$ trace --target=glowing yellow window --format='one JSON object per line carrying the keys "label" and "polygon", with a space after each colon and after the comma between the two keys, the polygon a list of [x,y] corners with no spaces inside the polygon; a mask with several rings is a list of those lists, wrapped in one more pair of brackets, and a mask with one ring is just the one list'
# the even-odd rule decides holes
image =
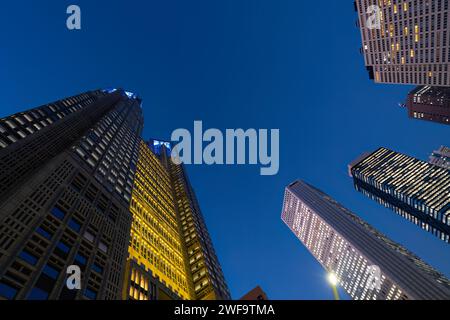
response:
{"label": "glowing yellow window", "polygon": [[394,35],[394,25],[392,24],[390,24],[389,31],[390,37],[393,37]]}
{"label": "glowing yellow window", "polygon": [[377,71],[375,74],[375,78],[378,83],[380,80],[380,73]]}
{"label": "glowing yellow window", "polygon": [[414,58],[415,54],[415,52],[412,48],[410,51],[410,57],[413,58]]}

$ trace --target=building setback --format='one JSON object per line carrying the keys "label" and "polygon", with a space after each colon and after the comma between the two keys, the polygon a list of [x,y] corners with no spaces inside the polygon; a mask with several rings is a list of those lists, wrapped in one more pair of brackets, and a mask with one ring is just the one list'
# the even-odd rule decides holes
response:
{"label": "building setback", "polygon": [[410,221],[448,243],[450,239],[450,170],[385,148],[380,148],[374,152],[365,154],[349,165],[349,173],[353,179],[356,190],[394,211]]}
{"label": "building setback", "polygon": [[450,281],[437,271],[401,246],[389,239],[323,192],[302,181],[296,181],[286,188],[282,212],[282,219],[291,230],[301,241],[327,272],[332,273],[337,277],[339,285],[355,300],[422,300],[450,299]]}
{"label": "building setback", "polygon": [[450,125],[450,87],[439,87],[421,86],[416,88],[408,94],[406,106],[408,110],[408,114],[410,118],[435,122],[437,123]]}
{"label": "building setback", "polygon": [[364,56],[366,67],[369,73],[369,77],[378,83],[411,84],[429,86],[450,86],[450,17],[449,0],[426,0],[420,1],[414,0],[392,0],[388,1],[368,0],[355,0],[355,9],[358,14],[358,25],[361,31],[362,43],[361,51]]}
{"label": "building setback", "polygon": [[[112,89],[88,92],[7,117],[0,120],[0,299],[35,299],[39,300],[56,299],[115,299],[228,299],[229,295],[220,267],[214,269],[214,274],[221,282],[204,274],[199,275],[188,268],[188,253],[184,238],[181,234],[181,220],[171,171],[163,166],[160,159],[142,139],[143,119],[140,97],[123,90]],[[66,285],[67,270],[72,264],[81,268],[81,290],[69,290]],[[216,294],[202,295],[202,293],[216,287],[221,289]],[[199,281],[204,287],[196,292],[194,287]],[[212,266],[218,266],[217,258]]]}

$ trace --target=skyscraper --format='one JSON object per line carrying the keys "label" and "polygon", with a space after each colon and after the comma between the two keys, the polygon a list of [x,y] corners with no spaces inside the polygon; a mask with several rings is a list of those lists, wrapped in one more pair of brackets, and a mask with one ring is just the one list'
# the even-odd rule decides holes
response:
{"label": "skyscraper", "polygon": [[406,106],[408,110],[409,117],[421,120],[425,120],[443,124],[450,125],[450,87],[439,87],[419,86],[408,94]]}
{"label": "skyscraper", "polygon": [[349,165],[349,172],[354,181],[355,188],[372,199],[393,210],[405,218],[447,242],[450,242],[450,170],[414,158],[385,148],[381,148],[371,153],[365,154]]}
{"label": "skyscraper", "polygon": [[[15,299],[120,299],[131,219],[129,205],[139,148],[139,136],[143,125],[140,101],[136,96],[121,90],[107,91],[98,90],[75,96],[5,118],[0,120],[2,146],[0,159],[0,298]],[[66,271],[70,265],[78,265],[82,272],[82,290],[69,290],[66,286]]]}
{"label": "skyscraper", "polygon": [[175,206],[176,202],[174,197],[169,173],[145,142],[141,142],[140,151],[130,209],[133,218],[124,289],[124,299],[143,300],[193,299],[185,263],[185,258],[177,214]]}
{"label": "skyscraper", "polygon": [[326,194],[302,181],[296,181],[286,188],[282,214],[282,219],[324,268],[328,272],[335,275],[339,284],[354,300],[371,300],[446,299],[450,299],[450,281],[437,271],[401,246],[386,237]]}
{"label": "skyscraper", "polygon": [[434,151],[430,157],[429,162],[430,163],[441,167],[450,170],[450,148],[443,146],[441,146],[438,150]]}
{"label": "skyscraper", "polygon": [[[140,98],[134,94],[123,90],[112,89],[92,91],[10,116],[0,121],[0,299],[175,299],[228,299],[229,295],[217,259],[205,260],[205,268],[198,267],[202,272],[208,267],[212,269],[217,280],[208,273],[199,275],[188,268],[188,252],[179,211],[181,198],[177,197],[173,175],[168,167],[169,159],[163,164],[159,156],[142,140],[143,118]],[[70,290],[66,285],[67,269],[74,265],[81,269],[81,290]],[[217,294],[202,295],[202,291],[194,291],[199,277],[205,291],[218,287]],[[213,251],[209,238],[194,232],[201,244],[208,243]],[[206,256],[203,250],[200,257]]]}
{"label": "skyscraper", "polygon": [[443,0],[425,0],[421,1],[403,0],[380,1],[376,0],[355,0],[355,8],[358,14],[358,24],[360,28],[363,45],[361,51],[364,56],[365,62],[370,78],[379,83],[411,84],[433,86],[450,86],[450,16],[449,1]]}
{"label": "skyscraper", "polygon": [[171,143],[162,141],[152,140],[147,143],[141,142],[141,149],[137,169],[131,204],[131,212],[133,216],[129,254],[124,289],[124,299],[145,300],[165,299],[214,300],[230,299],[230,295],[217,258],[214,252],[209,235],[202,217],[196,209],[198,205],[195,199],[187,196],[185,188],[189,183],[181,166],[173,164],[170,158]]}
{"label": "skyscraper", "polygon": [[174,197],[176,201],[175,205],[178,216],[183,246],[186,253],[186,258],[187,272],[192,288],[192,296],[198,300],[226,300],[230,299],[230,294],[224,278],[222,270],[217,257],[198,202],[183,165],[174,164],[171,160],[171,144],[167,142],[155,140],[151,140],[149,144],[156,154],[158,154],[161,161],[170,174]]}

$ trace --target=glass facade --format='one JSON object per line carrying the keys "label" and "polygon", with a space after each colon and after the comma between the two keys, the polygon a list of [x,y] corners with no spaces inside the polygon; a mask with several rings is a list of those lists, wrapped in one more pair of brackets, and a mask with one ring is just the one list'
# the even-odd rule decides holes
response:
{"label": "glass facade", "polygon": [[[354,300],[394,300],[425,299],[450,299],[450,281],[437,271],[400,245],[387,238],[353,213],[319,190],[302,181],[296,181],[286,188],[282,214],[282,219],[286,224],[324,268],[328,272],[336,275],[339,284]],[[374,269],[378,270],[379,274],[373,273]]]}
{"label": "glass facade", "polygon": [[450,242],[450,170],[385,148],[381,148],[359,159],[350,165],[350,172],[356,189],[376,201],[394,211],[423,229],[432,233],[444,241]]}
{"label": "glass facade", "polygon": [[442,147],[435,151],[434,151],[430,157],[429,162],[432,164],[442,167],[446,169],[450,169],[450,148],[444,146],[440,146]]}
{"label": "glass facade", "polygon": [[362,45],[361,52],[364,56],[365,62],[370,75],[377,83],[388,83],[436,86],[450,86],[450,9],[448,0],[355,0],[355,7],[358,14],[358,25],[361,31]]}

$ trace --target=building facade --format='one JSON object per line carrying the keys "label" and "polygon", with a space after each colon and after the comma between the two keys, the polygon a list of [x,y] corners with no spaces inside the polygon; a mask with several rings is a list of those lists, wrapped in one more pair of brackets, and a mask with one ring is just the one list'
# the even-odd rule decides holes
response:
{"label": "building facade", "polygon": [[429,162],[430,163],[441,167],[450,170],[450,148],[443,146],[441,146],[438,150],[434,151],[430,157]]}
{"label": "building facade", "polygon": [[[165,299],[229,299],[229,295],[221,270],[216,258],[203,254],[205,263],[211,258],[213,276],[219,278],[217,295],[211,294],[201,295],[214,287],[216,278],[202,275],[205,291],[195,291],[198,275],[189,269],[189,255],[180,215],[180,199],[175,192],[175,182],[183,184],[185,176],[175,179],[174,174],[166,163],[142,140],[143,118],[140,98],[128,91],[114,89],[93,91],[58,101],[4,118],[0,122],[0,299],[48,300],[67,299],[115,300],[126,299],[146,300]],[[66,284],[69,266],[78,266],[81,271],[81,290],[70,290]],[[209,238],[202,234],[200,244],[212,247]]]}
{"label": "building facade", "polygon": [[[138,140],[142,127],[142,116],[139,99],[119,90],[112,92],[98,90],[75,96],[5,118],[0,120],[2,147],[0,154],[1,171],[0,182],[0,299],[120,299],[131,217],[128,211],[139,147]],[[78,265],[83,273],[81,290],[71,291],[66,287],[67,270],[70,265]]]}
{"label": "building facade", "polygon": [[437,123],[450,125],[450,87],[441,87],[419,86],[408,94],[406,106],[408,110],[408,114],[410,118],[435,122]]}
{"label": "building facade", "polygon": [[260,286],[257,286],[242,297],[238,300],[249,301],[264,301],[269,300],[267,295]]}
{"label": "building facade", "polygon": [[349,171],[354,183],[356,190],[364,194],[370,198],[391,209],[403,217],[448,243],[450,239],[450,170],[385,148],[380,148],[374,152],[363,155],[349,165]]}
{"label": "building facade", "polygon": [[142,141],[140,147],[140,152],[130,208],[133,217],[126,274],[124,289],[124,299],[142,300],[193,299],[185,263],[186,259],[182,241],[169,172],[162,164],[146,143]]}
{"label": "building facade", "polygon": [[301,241],[327,272],[335,275],[340,286],[355,300],[423,300],[450,299],[450,281],[437,271],[401,246],[389,239],[323,192],[302,181],[296,181],[286,188],[282,212],[282,219],[291,230]]}
{"label": "building facade", "polygon": [[450,16],[449,1],[445,0],[391,0],[387,1],[377,0],[355,0],[355,9],[358,14],[358,25],[361,31],[362,43],[361,51],[364,56],[365,62],[370,78],[380,83],[411,84],[429,86],[450,86]]}
{"label": "building facade", "polygon": [[186,256],[186,271],[190,280],[192,296],[194,300],[227,300],[231,299],[230,293],[225,281],[223,273],[215,251],[202,213],[194,191],[191,185],[183,165],[176,164],[171,161],[171,145],[167,142],[155,140],[151,140],[148,144],[159,158],[164,167],[168,170],[172,184],[176,210],[178,219],[182,242]]}

